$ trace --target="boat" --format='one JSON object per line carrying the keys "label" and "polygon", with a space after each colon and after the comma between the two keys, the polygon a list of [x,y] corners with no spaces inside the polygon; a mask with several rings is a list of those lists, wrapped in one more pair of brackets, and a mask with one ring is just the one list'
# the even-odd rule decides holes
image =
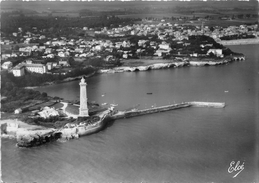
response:
{"label": "boat", "polygon": [[148,95],[152,95],[152,93],[147,93]]}
{"label": "boat", "polygon": [[114,107],[118,106],[118,104],[110,104],[110,106]]}

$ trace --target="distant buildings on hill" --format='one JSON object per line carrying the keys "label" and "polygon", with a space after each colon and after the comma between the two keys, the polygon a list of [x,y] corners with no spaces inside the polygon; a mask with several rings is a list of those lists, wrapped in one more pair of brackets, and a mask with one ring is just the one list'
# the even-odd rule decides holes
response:
{"label": "distant buildings on hill", "polygon": [[[25,75],[26,71],[35,73],[44,74],[53,69],[54,67],[62,65],[63,66],[70,66],[68,59],[63,58],[59,60],[58,63],[48,62],[46,64],[39,62],[42,60],[38,60],[30,59],[26,60],[19,64],[15,66],[12,70],[14,76],[19,77]],[[2,65],[3,70],[4,69],[9,69],[12,67],[9,60]]]}

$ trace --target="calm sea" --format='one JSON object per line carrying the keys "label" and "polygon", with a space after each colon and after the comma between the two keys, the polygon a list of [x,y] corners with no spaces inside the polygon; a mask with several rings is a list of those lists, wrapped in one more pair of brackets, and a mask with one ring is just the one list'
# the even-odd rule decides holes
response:
{"label": "calm sea", "polygon": [[[15,147],[15,141],[2,139],[2,177],[5,182],[67,183],[95,182],[99,183],[108,182],[112,183],[123,182],[181,182],[185,183],[190,182],[198,183],[207,182],[234,182],[247,183],[259,181],[257,164],[258,160],[256,145],[256,132],[258,128],[258,77],[259,45],[244,45],[240,46],[229,46],[232,50],[244,53],[247,61],[232,63],[228,65],[213,67],[191,67],[143,72],[108,74],[98,75],[88,79],[88,99],[100,103],[113,103],[118,104],[118,109],[128,109],[136,106],[140,109],[150,107],[185,101],[201,101],[224,102],[228,105],[223,109],[201,108],[189,108],[116,121],[110,126],[101,132],[63,143],[56,142],[33,148],[26,149]],[[79,99],[79,81],[76,81],[37,89],[50,95],[62,97],[66,99]],[[244,163],[244,169],[237,177],[233,178],[236,173],[228,173],[229,165],[232,161]]]}

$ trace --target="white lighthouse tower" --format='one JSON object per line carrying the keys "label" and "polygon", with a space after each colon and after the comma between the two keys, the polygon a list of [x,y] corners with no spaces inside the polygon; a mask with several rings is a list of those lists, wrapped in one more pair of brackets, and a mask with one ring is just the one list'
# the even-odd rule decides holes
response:
{"label": "white lighthouse tower", "polygon": [[80,88],[80,101],[79,116],[81,117],[85,117],[89,116],[88,112],[87,99],[87,88],[86,90],[87,83],[86,83],[84,78],[82,77],[80,84],[79,82]]}

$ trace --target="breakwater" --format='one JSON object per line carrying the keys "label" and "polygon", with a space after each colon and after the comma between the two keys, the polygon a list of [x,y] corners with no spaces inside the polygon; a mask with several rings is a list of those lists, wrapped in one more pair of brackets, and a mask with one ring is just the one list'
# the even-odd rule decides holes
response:
{"label": "breakwater", "polygon": [[168,111],[182,108],[193,107],[206,107],[219,108],[223,108],[225,107],[225,103],[213,102],[200,102],[195,101],[191,102],[185,102],[177,104],[167,105],[165,106],[155,107],[147,109],[139,110],[123,111],[119,111],[118,113],[111,115],[111,118],[114,120],[118,119],[134,117],[144,115],[155,113]]}

